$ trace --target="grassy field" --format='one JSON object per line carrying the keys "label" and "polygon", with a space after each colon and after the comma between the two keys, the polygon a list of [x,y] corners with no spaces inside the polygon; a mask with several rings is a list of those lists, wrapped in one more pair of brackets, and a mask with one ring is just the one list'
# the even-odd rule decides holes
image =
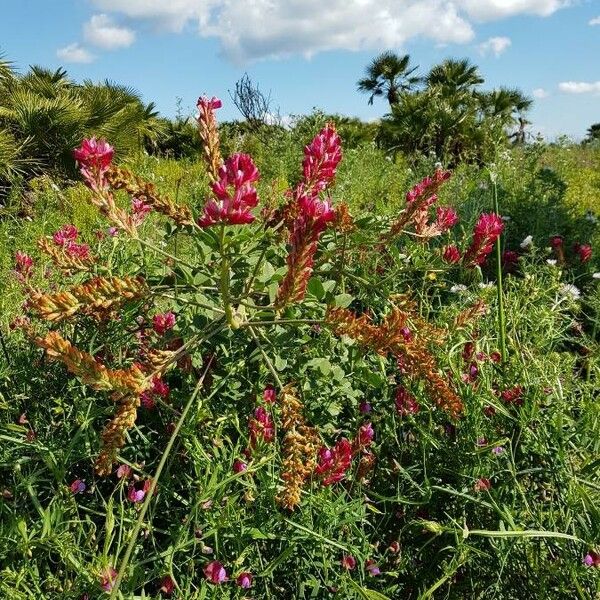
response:
{"label": "grassy field", "polygon": [[[409,598],[595,599],[600,591],[600,467],[599,351],[600,299],[600,150],[591,147],[535,145],[499,152],[494,165],[460,165],[439,191],[438,205],[455,207],[460,220],[448,233],[423,241],[411,230],[392,238],[384,236],[406,206],[405,193],[436,168],[432,162],[387,157],[371,145],[346,150],[330,192],[334,208],[347,202],[355,226],[330,225],[321,237],[305,299],[274,310],[286,270],[286,238],[261,220],[242,226],[186,232],[155,211],[139,227],[141,242],[121,232],[113,237],[84,183],[61,184],[40,177],[25,197],[12,197],[0,217],[0,329],[3,341],[0,370],[0,598],[161,598],[356,598],[374,600]],[[194,340],[193,350],[162,377],[170,392],[140,406],[110,476],[95,475],[94,463],[102,444],[100,432],[115,411],[115,398],[76,377],[31,341],[52,329],[112,368],[130,368],[149,345],[167,351]],[[90,270],[100,276],[142,275],[153,291],[99,317],[91,311],[59,322],[34,321],[34,334],[13,325],[31,306],[33,287],[51,293],[84,281],[91,273],[66,275],[39,252],[36,242],[72,223],[97,260]],[[259,171],[259,209],[280,205],[299,180],[302,148],[316,131],[247,148],[224,142],[229,152],[252,151]],[[211,189],[205,163],[140,157],[123,165],[199,216]],[[505,225],[501,238],[504,259],[501,309],[498,304],[496,253],[477,269],[443,261],[442,250],[453,243],[464,253],[480,214],[492,212],[496,199]],[[343,332],[329,317],[332,306],[364,316],[381,329],[395,306],[406,319],[403,346],[416,363],[365,338],[366,324]],[[303,477],[300,503],[291,510],[280,502],[291,468],[298,478],[312,461],[326,464],[323,448],[338,449],[343,438],[353,441],[353,458],[340,480],[329,484],[315,467]],[[289,422],[305,419],[312,456],[290,460]],[[36,264],[27,288],[13,272],[15,251],[28,253]],[[171,311],[176,315],[175,327],[161,338],[152,317]],[[583,261],[573,244],[591,245],[592,258]],[[456,414],[443,403],[454,393],[462,405]],[[235,306],[234,326],[223,325],[229,303]],[[301,418],[291,407],[291,395],[301,403]],[[562,256],[549,240],[562,236]],[[128,207],[125,193],[117,193],[118,205]],[[422,365],[433,359],[428,380]],[[445,390],[438,400],[432,381]],[[500,360],[504,337],[507,357]]]}

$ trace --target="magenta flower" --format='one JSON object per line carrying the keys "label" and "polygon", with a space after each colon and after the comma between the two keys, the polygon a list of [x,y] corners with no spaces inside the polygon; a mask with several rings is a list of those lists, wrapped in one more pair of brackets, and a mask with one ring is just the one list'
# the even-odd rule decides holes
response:
{"label": "magenta flower", "polygon": [[53,234],[53,240],[55,244],[60,246],[64,246],[68,243],[76,240],[78,236],[78,230],[75,226],[71,224],[67,224]]}
{"label": "magenta flower", "polygon": [[400,333],[402,336],[405,342],[411,342],[413,338],[413,335],[409,327],[405,326],[400,329]]}
{"label": "magenta flower", "polygon": [[112,161],[115,149],[104,140],[98,140],[94,137],[91,138],[83,140],[80,147],[76,148],[73,152],[73,156],[79,165],[81,173],[87,185],[93,189],[106,187],[106,180],[105,175]]}
{"label": "magenta flower", "polygon": [[63,247],[67,255],[82,260],[86,260],[90,258],[90,247],[86,244],[80,244],[73,241],[67,241]]}
{"label": "magenta flower", "polygon": [[342,438],[330,449],[323,447],[318,451],[318,463],[314,472],[322,477],[322,485],[327,486],[336,483],[344,479],[346,473],[351,466],[352,458],[352,445],[346,438]]}
{"label": "magenta flower", "polygon": [[27,254],[20,251],[16,251],[15,256],[15,270],[21,277],[25,279],[29,277],[31,273],[33,266],[33,259]]}
{"label": "magenta flower", "polygon": [[142,503],[151,485],[151,479],[141,480],[130,483],[127,496],[129,500],[133,503]]}
{"label": "magenta flower", "polygon": [[502,264],[506,271],[510,272],[514,270],[520,259],[520,257],[518,253],[512,250],[505,250],[502,254]]}
{"label": "magenta flower", "polygon": [[251,588],[253,580],[253,575],[249,572],[241,572],[236,579],[236,584],[243,589],[247,589]]}
{"label": "magenta flower", "polygon": [[584,557],[583,562],[586,566],[600,568],[600,554],[592,550]]}
{"label": "magenta flower", "polygon": [[496,455],[499,455],[503,453],[504,452],[504,448],[500,446],[497,446],[492,449],[492,453]]}
{"label": "magenta flower", "polygon": [[573,247],[574,252],[579,256],[580,262],[585,263],[591,259],[592,255],[592,249],[591,245],[587,244],[582,244],[576,243]]}
{"label": "magenta flower", "polygon": [[206,96],[202,96],[197,100],[197,105],[200,110],[214,110],[218,109],[222,107],[222,101],[214,96],[210,99]]}
{"label": "magenta flower", "polygon": [[475,482],[474,487],[474,491],[477,492],[489,491],[491,488],[491,483],[489,479],[487,478],[480,478]]}
{"label": "magenta flower", "polygon": [[221,223],[236,225],[251,223],[255,218],[251,211],[258,203],[257,190],[252,184],[259,179],[259,173],[252,159],[248,154],[236,153],[227,159],[219,170],[219,179],[213,183],[211,187],[214,195],[205,205],[203,214],[198,221],[199,227],[206,227]]}
{"label": "magenta flower", "polygon": [[152,209],[152,207],[145,203],[143,199],[137,198],[132,199],[132,211],[135,223],[140,224],[144,220],[147,215]]}
{"label": "magenta flower", "polygon": [[164,335],[166,331],[170,330],[174,327],[176,319],[175,314],[171,311],[164,313],[155,315],[153,318],[153,328],[155,332],[159,335]]}
{"label": "magenta flower", "polygon": [[255,409],[253,417],[249,419],[250,441],[250,446],[254,448],[258,440],[261,440],[268,443],[273,441],[275,432],[274,425],[271,415],[269,413],[264,407],[261,406]]}
{"label": "magenta flower", "polygon": [[396,390],[395,397],[395,403],[396,409],[399,415],[404,416],[417,414],[420,410],[420,405],[414,397],[404,386],[400,385]]}
{"label": "magenta flower", "polygon": [[108,592],[112,591],[114,584],[116,581],[118,574],[116,570],[110,566],[108,566],[101,572],[100,577],[100,583],[101,587],[104,591]]}
{"label": "magenta flower", "polygon": [[504,228],[504,224],[502,218],[494,213],[484,213],[479,218],[474,228],[473,238],[470,246],[463,258],[463,263],[466,267],[471,268],[484,264],[488,255],[492,252],[494,245]]}
{"label": "magenta flower", "polygon": [[152,389],[153,393],[163,398],[167,398],[170,393],[170,389],[167,383],[162,380],[159,376],[154,376],[152,380]]}
{"label": "magenta flower", "polygon": [[234,473],[238,474],[246,471],[247,469],[247,463],[244,462],[238,459],[236,459],[233,464],[233,469]]}
{"label": "magenta flower", "polygon": [[369,573],[370,576],[377,576],[381,574],[381,572],[374,560],[370,559],[368,559],[365,564],[365,568]]}
{"label": "magenta flower", "polygon": [[332,182],[335,176],[338,165],[342,157],[341,140],[332,124],[328,124],[322,129],[304,149],[303,172],[304,181],[303,188],[310,193],[318,193],[326,189]]}
{"label": "magenta flower", "polygon": [[459,218],[456,212],[453,208],[449,207],[437,207],[436,212],[436,227],[440,232],[444,232],[448,230],[458,223]]}
{"label": "magenta flower", "polygon": [[344,568],[348,570],[354,570],[356,567],[356,559],[351,555],[344,555],[341,560],[341,566]]}
{"label": "magenta flower", "polygon": [[517,385],[513,387],[500,392],[500,396],[504,402],[510,404],[514,404],[520,407],[523,403],[523,393],[524,391],[522,385]]}
{"label": "magenta flower", "polygon": [[371,423],[366,423],[359,428],[358,433],[354,442],[354,451],[359,452],[369,447],[374,439],[374,431]]}
{"label": "magenta flower", "polygon": [[83,480],[77,479],[71,483],[70,488],[71,492],[74,494],[83,493],[86,489],[86,485]]}
{"label": "magenta flower", "polygon": [[442,254],[443,261],[449,264],[454,264],[458,263],[461,259],[461,255],[459,249],[454,245],[450,245],[445,247],[444,248]]}
{"label": "magenta flower", "polygon": [[437,169],[432,177],[426,177],[412,188],[406,195],[406,202],[410,204],[424,196],[428,196],[429,197],[425,203],[426,206],[429,206],[437,200],[435,194],[442,184],[451,177],[451,173],[448,171],[444,171],[441,169]]}
{"label": "magenta flower", "polygon": [[210,582],[214,584],[220,584],[227,580],[227,574],[223,564],[216,560],[213,560],[207,564],[204,568],[204,572],[206,579]]}
{"label": "magenta flower", "polygon": [[370,403],[366,401],[362,401],[359,405],[359,411],[363,414],[368,414],[372,411],[372,407]]}
{"label": "magenta flower", "polygon": [[116,237],[118,234],[118,229],[115,227],[109,227],[107,231],[108,231],[108,235],[111,237]]}
{"label": "magenta flower", "polygon": [[561,236],[555,235],[557,236],[552,236],[550,239],[550,244],[552,248],[557,249],[562,247],[563,246],[564,240]]}
{"label": "magenta flower", "polygon": [[276,402],[277,394],[276,396],[276,391],[274,387],[270,385],[268,385],[265,389],[263,393],[263,400],[268,404],[273,404]]}

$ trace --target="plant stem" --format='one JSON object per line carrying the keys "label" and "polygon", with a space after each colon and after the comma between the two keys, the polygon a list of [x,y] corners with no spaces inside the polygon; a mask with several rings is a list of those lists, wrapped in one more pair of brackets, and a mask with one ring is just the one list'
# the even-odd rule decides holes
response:
{"label": "plant stem", "polygon": [[[498,320],[500,347],[502,363],[506,363],[507,358],[506,339],[506,327],[502,278],[501,234],[497,239],[495,248],[496,254],[496,280],[498,311]],[[493,188],[493,210],[499,216],[499,209],[497,185],[495,176],[491,176],[491,180]]]}
{"label": "plant stem", "polygon": [[229,260],[226,252],[225,241],[225,225],[221,225],[220,240],[221,266],[220,288],[226,319],[230,327],[235,328],[233,316],[233,312],[231,307],[230,290]]}
{"label": "plant stem", "polygon": [[143,521],[153,497],[156,486],[178,434],[189,411],[202,386],[205,377],[212,362],[212,357],[208,363],[192,394],[184,408],[164,451],[154,476],[152,479],[139,515],[132,533],[113,588],[110,596],[110,600],[116,599],[118,594],[121,583],[126,570],[134,547],[142,525]]}

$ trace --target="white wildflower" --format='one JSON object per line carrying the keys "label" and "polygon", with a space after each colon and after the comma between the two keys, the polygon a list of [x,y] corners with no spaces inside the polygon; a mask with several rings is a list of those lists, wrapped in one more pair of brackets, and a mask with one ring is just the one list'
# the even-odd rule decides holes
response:
{"label": "white wildflower", "polygon": [[466,291],[467,290],[467,286],[463,284],[456,284],[451,287],[450,290],[453,293],[461,293]]}
{"label": "white wildflower", "polygon": [[571,284],[563,284],[559,289],[559,294],[564,297],[569,297],[574,300],[578,300],[581,296],[581,292],[575,285]]}
{"label": "white wildflower", "polygon": [[494,283],[490,282],[485,283],[481,282],[477,285],[482,289],[487,289],[492,288],[496,285]]}
{"label": "white wildflower", "polygon": [[530,247],[532,245],[533,241],[533,237],[529,234],[520,244],[521,249],[526,249]]}
{"label": "white wildflower", "polygon": [[600,272],[597,272],[592,275],[592,277],[595,279],[600,279]]}
{"label": "white wildflower", "polygon": [[504,222],[508,222],[511,221],[511,217],[509,216],[503,216],[501,217]]}
{"label": "white wildflower", "polygon": [[547,259],[546,261],[548,265],[553,266],[555,266],[557,264],[557,260],[555,259]]}

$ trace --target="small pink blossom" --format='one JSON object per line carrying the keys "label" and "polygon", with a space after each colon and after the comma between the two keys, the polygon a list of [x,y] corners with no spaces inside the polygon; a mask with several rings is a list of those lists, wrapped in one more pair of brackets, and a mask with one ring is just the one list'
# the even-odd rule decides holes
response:
{"label": "small pink blossom", "polygon": [[505,227],[501,217],[493,213],[484,213],[479,218],[474,228],[473,238],[470,246],[463,258],[463,262],[466,267],[471,268],[484,264],[488,255],[492,252],[494,245]]}
{"label": "small pink blossom", "polygon": [[71,492],[74,494],[83,493],[86,489],[86,485],[83,480],[77,479],[71,483],[70,488]]}
{"label": "small pink blossom", "polygon": [[369,447],[374,439],[374,431],[371,423],[366,423],[359,428],[358,433],[354,442],[354,451],[359,452]]}
{"label": "small pink blossom", "polygon": [[378,566],[373,559],[368,559],[365,564],[365,568],[369,573],[370,576],[377,576],[381,574],[381,572]]}
{"label": "small pink blossom", "polygon": [[323,446],[318,453],[318,463],[315,469],[315,473],[323,478],[322,483],[326,486],[336,483],[342,480],[351,465],[352,457],[352,445],[346,438],[342,438],[330,449]]}
{"label": "small pink blossom", "polygon": [[67,255],[80,260],[86,260],[90,258],[90,247],[86,244],[80,244],[73,241],[69,241],[65,243],[63,247]]}
{"label": "small pink blossom", "polygon": [[348,570],[354,570],[356,567],[356,559],[351,555],[344,555],[341,560],[341,566],[344,568]]}
{"label": "small pink blossom", "polygon": [[268,385],[265,389],[263,393],[263,400],[268,404],[273,404],[276,402],[277,396],[276,391],[274,387],[270,385]]}
{"label": "small pink blossom", "polygon": [[199,109],[208,110],[214,110],[218,109],[222,107],[222,101],[216,97],[209,98],[205,96],[201,96],[197,101],[197,105]]}
{"label": "small pink blossom", "polygon": [[591,259],[592,255],[592,249],[591,245],[587,244],[582,244],[576,243],[573,247],[574,252],[579,256],[580,262],[585,263]]}
{"label": "small pink blossom", "polygon": [[584,557],[583,562],[586,566],[591,567],[600,568],[600,553],[596,552],[597,551],[590,550],[586,556]]}
{"label": "small pink blossom", "polygon": [[364,414],[368,414],[372,411],[372,407],[370,403],[366,401],[362,401],[359,405],[359,409],[360,413]]}
{"label": "small pink blossom", "polygon": [[151,485],[151,480],[149,479],[131,482],[128,489],[128,499],[133,503],[142,503]]}
{"label": "small pink blossom", "polygon": [[121,464],[118,468],[116,472],[117,478],[121,479],[123,478],[127,479],[131,476],[132,472],[132,470],[130,466],[125,464]]}
{"label": "small pink blossom", "polygon": [[33,259],[29,255],[25,253],[20,251],[16,251],[15,256],[15,271],[19,274],[24,278],[28,278],[31,274],[33,266]]}
{"label": "small pink blossom", "polygon": [[488,491],[491,489],[491,483],[489,479],[487,478],[480,478],[475,482],[474,487],[475,492],[479,492]]}
{"label": "small pink blossom", "polygon": [[273,441],[275,432],[274,425],[272,418],[268,411],[262,406],[260,406],[254,410],[254,416],[249,420],[250,440],[250,445],[253,449],[256,445],[257,441],[261,440],[268,443]]}
{"label": "small pink blossom", "polygon": [[246,471],[247,469],[247,463],[244,462],[238,459],[236,459],[233,464],[233,469],[234,473],[238,474]]}
{"label": "small pink blossom", "polygon": [[173,594],[175,587],[175,583],[173,579],[170,575],[165,575],[160,582],[160,587],[159,591],[163,594],[169,596]]}
{"label": "small pink blossom", "polygon": [[176,319],[175,314],[171,311],[164,313],[155,315],[153,318],[153,328],[155,332],[159,335],[164,335],[166,331],[170,330],[174,327]]}
{"label": "small pink blossom", "polygon": [[306,190],[310,192],[320,192],[326,189],[332,182],[335,176],[338,165],[342,157],[341,140],[333,125],[329,124],[322,129],[304,149],[303,172],[304,180],[303,185]]}
{"label": "small pink blossom", "polygon": [[213,560],[207,564],[204,568],[204,573],[207,580],[214,584],[220,584],[227,580],[227,574],[223,564],[216,560]]}
{"label": "small pink blossom", "polygon": [[134,198],[131,203],[134,220],[136,224],[140,224],[144,220],[148,213],[152,211],[152,207],[144,202],[143,199],[138,198]]}
{"label": "small pink blossom", "polygon": [[244,589],[248,589],[252,587],[253,577],[250,572],[241,572],[236,579],[236,585]]}
{"label": "small pink blossom", "polygon": [[449,207],[445,207],[439,206],[436,210],[436,225],[440,232],[444,232],[448,230],[458,223],[459,218],[456,212],[453,208]]}

